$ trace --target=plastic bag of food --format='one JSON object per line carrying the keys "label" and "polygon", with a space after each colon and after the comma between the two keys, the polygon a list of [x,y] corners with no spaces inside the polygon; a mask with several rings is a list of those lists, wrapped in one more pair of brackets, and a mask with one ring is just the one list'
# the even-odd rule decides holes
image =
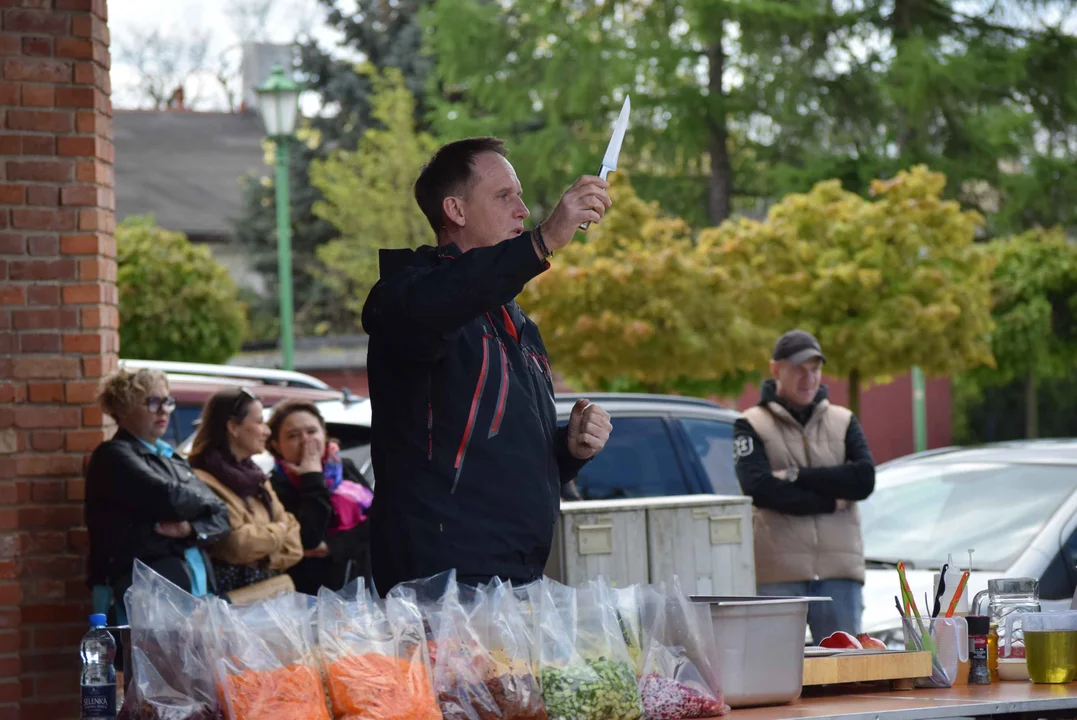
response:
{"label": "plastic bag of food", "polygon": [[539,655],[540,681],[546,711],[551,720],[639,720],[643,714],[635,669],[627,650],[611,592],[601,577],[577,590],[549,580],[544,581],[540,619]]}
{"label": "plastic bag of food", "polygon": [[130,635],[131,681],[118,717],[122,720],[218,720],[220,712],[211,663],[203,632],[206,623],[207,603],[194,597],[136,559],[133,571],[133,581],[124,598],[131,630]]}
{"label": "plastic bag of food", "polygon": [[538,680],[534,673],[537,659],[534,630],[530,613],[525,613],[511,585],[496,580],[483,589],[483,603],[474,614],[484,642],[490,653],[487,669],[486,684],[504,720],[548,720]]}
{"label": "plastic bag of food", "polygon": [[431,648],[431,661],[434,685],[441,711],[446,720],[504,720],[504,711],[495,700],[494,693],[498,685],[488,630],[489,610],[486,589],[457,584],[455,571],[451,570],[434,576],[399,584],[390,593],[390,597],[412,600],[417,603],[426,622]]}
{"label": "plastic bag of food", "polygon": [[288,593],[245,606],[230,605],[219,598],[210,602],[211,623],[215,645],[215,674],[220,698],[227,720],[330,720],[314,651],[312,598],[296,593]]}
{"label": "plastic bag of food", "polygon": [[317,600],[317,633],[335,720],[438,720],[442,717],[433,690],[426,634],[421,614],[415,602],[396,596],[376,601],[359,578],[351,599],[322,587]]}
{"label": "plastic bag of food", "polygon": [[[479,632],[480,619],[471,615],[456,598],[448,598],[441,606],[428,610],[437,653],[433,668],[434,686],[444,720],[501,720],[502,715],[486,682],[491,672],[492,660]],[[484,598],[478,596],[477,605],[484,605]],[[476,614],[482,611],[479,606],[472,609]]]}
{"label": "plastic bag of food", "polygon": [[642,670],[643,640],[640,586],[634,585],[625,588],[611,588],[610,591],[619,626],[626,645],[626,649],[638,675]]}
{"label": "plastic bag of food", "polygon": [[706,608],[693,603],[682,592],[678,581],[675,577],[668,585],[644,586],[639,589],[641,621],[643,627],[644,647],[639,684],[646,720],[681,720],[716,717],[728,713],[720,687],[717,670],[714,665],[717,657],[713,632],[702,613]]}

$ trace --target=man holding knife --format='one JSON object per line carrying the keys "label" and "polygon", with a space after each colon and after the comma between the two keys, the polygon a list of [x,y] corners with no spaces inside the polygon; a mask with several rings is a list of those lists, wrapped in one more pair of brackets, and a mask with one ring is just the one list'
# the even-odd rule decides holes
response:
{"label": "man holding knife", "polygon": [[539,330],[513,300],[528,281],[545,270],[553,253],[569,243],[580,224],[599,221],[611,203],[604,178],[584,175],[567,190],[547,220],[528,233],[522,224],[529,215],[520,184],[500,139],[476,138],[447,144],[426,164],[415,186],[415,197],[436,235],[438,246],[380,252],[381,279],[368,296],[361,319],[369,337],[368,368],[373,415],[371,450],[376,484],[371,516],[372,569],[376,587],[383,595],[398,583],[456,568],[459,581],[473,585],[497,577],[520,584],[542,577],[559,512],[561,486],[604,447],[612,428],[608,413],[584,399],[575,404],[567,427],[557,428],[551,369]]}

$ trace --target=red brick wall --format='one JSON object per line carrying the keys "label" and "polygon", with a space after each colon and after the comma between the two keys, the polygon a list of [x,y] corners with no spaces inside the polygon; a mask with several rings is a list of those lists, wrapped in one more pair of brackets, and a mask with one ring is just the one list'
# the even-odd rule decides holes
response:
{"label": "red brick wall", "polygon": [[115,367],[118,349],[113,184],[107,14],[105,0],[0,0],[0,297],[0,719],[42,720],[77,717],[77,644],[86,628],[88,593],[83,582],[86,535],[82,525],[83,482],[80,476],[83,457],[111,431],[93,400],[100,377]]}
{"label": "red brick wall", "polygon": [[[912,392],[911,375],[905,374],[886,384],[872,385],[861,390],[861,408],[859,419],[863,427],[876,462],[881,463],[914,452],[915,444],[913,428]],[[927,423],[927,448],[946,447],[952,442],[951,425],[951,384],[948,378],[927,379],[925,388]],[[847,406],[848,399],[847,381],[826,377],[823,382],[829,387],[831,402]],[[751,385],[732,405],[741,410],[759,403],[759,389]]]}

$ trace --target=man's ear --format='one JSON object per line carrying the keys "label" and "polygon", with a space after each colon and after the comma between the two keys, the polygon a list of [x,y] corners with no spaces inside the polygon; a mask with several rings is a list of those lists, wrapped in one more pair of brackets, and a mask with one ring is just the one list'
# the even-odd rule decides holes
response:
{"label": "man's ear", "polygon": [[462,198],[449,196],[443,200],[443,214],[446,220],[446,223],[454,226],[463,227],[466,225],[466,221]]}
{"label": "man's ear", "polygon": [[779,364],[777,361],[771,360],[769,364],[770,366],[770,372],[772,377],[776,379],[778,378],[779,370]]}

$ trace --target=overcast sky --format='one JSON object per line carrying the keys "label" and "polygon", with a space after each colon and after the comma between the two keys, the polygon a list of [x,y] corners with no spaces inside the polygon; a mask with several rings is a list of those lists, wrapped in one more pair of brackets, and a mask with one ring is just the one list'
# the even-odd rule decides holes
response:
{"label": "overcast sky", "polygon": [[[203,33],[209,37],[208,64],[216,66],[222,62],[238,64],[237,46],[241,39],[234,20],[228,10],[237,6],[250,7],[267,0],[123,0],[108,0],[109,20],[113,48],[112,79],[114,105],[119,108],[145,107],[144,95],[139,91],[138,72],[130,63],[125,62],[125,49],[131,47],[135,39],[157,29],[171,43],[188,42],[192,35]],[[324,14],[318,0],[271,0],[272,13],[260,39],[285,43],[293,41],[297,36],[311,35],[325,46],[335,45],[339,38],[325,25]],[[196,110],[223,109],[226,105],[225,95],[217,80],[208,72],[191,79],[185,89],[187,97],[196,99]]]}

